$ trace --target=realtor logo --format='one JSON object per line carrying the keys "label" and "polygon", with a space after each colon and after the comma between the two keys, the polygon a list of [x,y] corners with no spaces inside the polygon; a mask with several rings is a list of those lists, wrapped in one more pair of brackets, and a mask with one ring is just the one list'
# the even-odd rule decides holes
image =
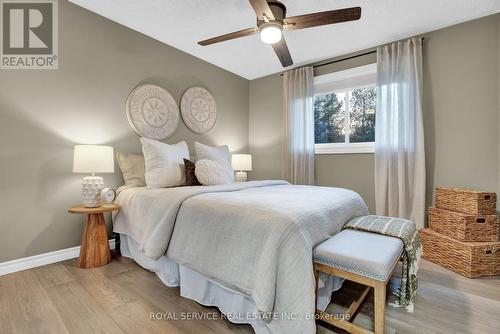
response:
{"label": "realtor logo", "polygon": [[0,58],[0,69],[58,69],[58,49],[57,0],[34,0],[28,1],[2,0],[0,4],[1,11],[0,16],[1,41]]}

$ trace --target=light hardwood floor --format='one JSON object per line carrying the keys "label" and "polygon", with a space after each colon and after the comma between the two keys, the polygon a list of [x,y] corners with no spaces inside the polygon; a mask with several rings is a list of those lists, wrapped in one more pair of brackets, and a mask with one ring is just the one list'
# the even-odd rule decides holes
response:
{"label": "light hardwood floor", "polygon": [[[94,269],[80,269],[76,267],[76,260],[71,260],[0,277],[0,333],[195,333],[254,333],[249,325],[234,325],[223,319],[216,308],[205,307],[179,296],[179,289],[166,287],[155,275],[141,268],[129,259],[118,257],[106,266]],[[500,277],[495,277],[469,280],[422,259],[420,274],[420,285],[414,313],[410,314],[401,309],[387,308],[386,319],[386,333],[500,333]],[[329,312],[342,311],[358,293],[359,289],[355,284],[345,284],[341,291],[334,294],[335,303],[329,306]],[[217,317],[217,320],[149,320],[152,312],[159,312],[181,318],[189,311],[204,317]],[[369,328],[372,326],[373,297],[369,297],[354,322]],[[334,329],[318,326],[318,333],[327,334],[334,333]]]}

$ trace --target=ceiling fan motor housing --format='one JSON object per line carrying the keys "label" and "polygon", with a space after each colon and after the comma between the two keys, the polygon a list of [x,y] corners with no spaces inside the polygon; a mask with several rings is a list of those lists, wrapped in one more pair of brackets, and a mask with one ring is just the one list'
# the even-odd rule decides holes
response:
{"label": "ceiling fan motor housing", "polygon": [[285,19],[286,15],[286,8],[284,4],[278,1],[269,1],[268,4],[275,18],[275,20],[282,22]]}
{"label": "ceiling fan motor housing", "polygon": [[[267,22],[274,22],[283,25],[284,20],[286,17],[286,8],[284,4],[278,1],[269,1],[268,4],[274,16],[274,20],[267,20]],[[257,26],[259,26],[264,22],[266,22],[266,20],[261,20],[257,17]]]}

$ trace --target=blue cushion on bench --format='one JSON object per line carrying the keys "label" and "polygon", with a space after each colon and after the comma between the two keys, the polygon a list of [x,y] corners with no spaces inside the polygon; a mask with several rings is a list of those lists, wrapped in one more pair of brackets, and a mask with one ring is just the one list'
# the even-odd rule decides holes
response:
{"label": "blue cushion on bench", "polygon": [[364,276],[381,281],[387,280],[395,264],[399,259],[402,253],[403,248],[403,244],[401,240],[397,238],[374,233],[350,230],[344,230],[320,244],[314,249],[313,256],[314,261],[339,269]]}

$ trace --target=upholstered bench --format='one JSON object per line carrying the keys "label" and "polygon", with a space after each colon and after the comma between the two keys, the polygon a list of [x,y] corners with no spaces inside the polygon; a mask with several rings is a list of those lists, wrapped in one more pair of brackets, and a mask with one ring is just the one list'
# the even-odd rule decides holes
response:
{"label": "upholstered bench", "polygon": [[350,333],[373,333],[352,323],[358,309],[372,288],[374,289],[374,333],[379,334],[384,333],[385,308],[386,296],[386,286],[393,270],[402,255],[403,247],[403,242],[397,238],[378,234],[351,230],[344,230],[314,248],[313,261],[316,280],[316,287],[318,278],[320,272],[344,278],[367,286],[359,299],[352,303],[346,312],[344,319],[332,316],[325,312],[317,310],[318,319],[345,330]]}

